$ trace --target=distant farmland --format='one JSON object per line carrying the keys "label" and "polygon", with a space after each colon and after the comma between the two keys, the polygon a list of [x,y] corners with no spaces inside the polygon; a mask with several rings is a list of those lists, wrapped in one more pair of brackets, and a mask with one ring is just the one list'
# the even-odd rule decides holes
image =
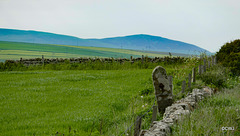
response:
{"label": "distant farmland", "polygon": [[[43,55],[47,58],[67,58],[88,57],[99,57],[104,58],[108,57],[119,58],[130,58],[130,56],[137,57],[141,57],[141,55],[152,57],[158,57],[169,56],[169,53],[161,52],[152,52],[142,51],[132,50],[122,49],[110,48],[94,47],[76,46],[64,45],[42,44],[29,43],[11,42],[0,41],[0,60],[2,61],[11,59],[12,60],[17,60],[21,58],[39,58]],[[181,54],[173,54],[173,56],[185,56],[187,55]]]}

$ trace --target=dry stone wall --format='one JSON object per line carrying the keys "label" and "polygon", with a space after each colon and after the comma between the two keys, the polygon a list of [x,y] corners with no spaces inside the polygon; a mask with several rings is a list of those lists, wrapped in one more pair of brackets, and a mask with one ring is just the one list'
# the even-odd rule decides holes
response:
{"label": "dry stone wall", "polygon": [[[140,61],[143,63],[146,62],[153,62],[151,63],[164,62],[169,63],[184,62],[184,58],[182,57],[160,57],[162,58],[158,57],[151,58],[147,57],[135,58],[132,57],[128,59],[126,58],[68,58],[70,59],[57,58],[53,59],[45,58],[44,57],[43,55],[42,58],[25,59],[21,58],[19,59],[21,60],[15,60],[17,61],[11,60],[17,63],[21,63],[25,65],[35,65],[50,64],[63,63],[67,61],[68,61],[71,63],[80,63],[93,62],[98,61],[106,63],[118,62],[120,63],[129,62],[134,63]],[[9,61],[8,59],[7,61]]]}
{"label": "dry stone wall", "polygon": [[213,90],[211,88],[207,87],[206,87],[202,89],[193,89],[192,93],[189,93],[186,97],[181,99],[182,100],[177,101],[173,104],[171,106],[167,107],[163,116],[163,119],[160,121],[154,121],[149,130],[144,130],[141,132],[141,136],[165,136],[170,135],[171,131],[171,126],[175,123],[176,123],[182,119],[183,115],[187,115],[191,113],[192,110],[196,108],[198,102],[202,100],[207,97],[211,96],[213,94]]}

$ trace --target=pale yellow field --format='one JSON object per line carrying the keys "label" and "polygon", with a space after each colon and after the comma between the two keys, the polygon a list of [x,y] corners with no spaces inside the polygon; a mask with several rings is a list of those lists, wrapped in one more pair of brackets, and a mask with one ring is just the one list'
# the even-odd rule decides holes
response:
{"label": "pale yellow field", "polygon": [[0,59],[5,60],[11,59],[16,60],[20,59],[19,56],[23,56],[21,57],[26,59],[33,58],[41,58],[43,54],[45,58],[69,58],[86,57],[95,57],[95,56],[79,55],[75,54],[63,53],[53,53],[49,52],[33,51],[17,50],[0,50]]}
{"label": "pale yellow field", "polygon": [[79,46],[63,45],[56,45],[59,46],[71,47],[75,48],[88,49],[94,50],[105,51],[115,52],[118,53],[122,53],[134,55],[138,55],[142,56],[141,55],[148,56],[152,57],[150,56],[161,57],[168,56],[170,55],[166,55],[154,53],[149,53],[138,51],[129,50],[125,49],[119,49],[111,48],[95,47],[91,47]]}

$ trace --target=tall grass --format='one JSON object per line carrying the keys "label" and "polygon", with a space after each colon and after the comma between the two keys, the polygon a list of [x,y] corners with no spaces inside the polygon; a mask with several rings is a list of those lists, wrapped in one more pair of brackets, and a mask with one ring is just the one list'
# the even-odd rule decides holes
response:
{"label": "tall grass", "polygon": [[[213,97],[203,100],[205,101],[200,102],[197,108],[193,113],[188,116],[185,116],[185,118],[173,127],[173,131],[172,135],[186,136],[205,135],[203,136],[214,135],[219,136],[224,135],[228,135],[235,136],[240,135],[240,89],[239,91],[240,86],[239,77],[235,77],[231,78],[231,77],[227,79],[226,79],[225,83],[230,89],[225,88],[218,92]],[[222,130],[223,126],[224,128],[226,127],[231,128],[228,130]],[[234,129],[235,130],[230,130],[230,129]],[[215,72],[217,71],[212,71]]]}

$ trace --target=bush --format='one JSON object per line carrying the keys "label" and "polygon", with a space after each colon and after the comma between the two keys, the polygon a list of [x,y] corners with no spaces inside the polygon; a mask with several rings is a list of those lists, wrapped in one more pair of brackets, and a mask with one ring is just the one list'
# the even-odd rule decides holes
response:
{"label": "bush", "polygon": [[229,43],[227,43],[221,47],[221,48],[217,54],[216,54],[218,62],[219,63],[226,67],[230,67],[231,70],[234,75],[239,76],[240,74],[240,39],[236,39],[238,40],[235,40]]}
{"label": "bush", "polygon": [[215,67],[210,71],[208,71],[201,75],[200,77],[203,82],[205,82],[206,85],[210,85],[212,88],[212,86],[220,88],[224,88],[228,86],[227,85],[226,82],[229,76],[229,70],[228,70],[225,68],[221,66],[217,66]]}

